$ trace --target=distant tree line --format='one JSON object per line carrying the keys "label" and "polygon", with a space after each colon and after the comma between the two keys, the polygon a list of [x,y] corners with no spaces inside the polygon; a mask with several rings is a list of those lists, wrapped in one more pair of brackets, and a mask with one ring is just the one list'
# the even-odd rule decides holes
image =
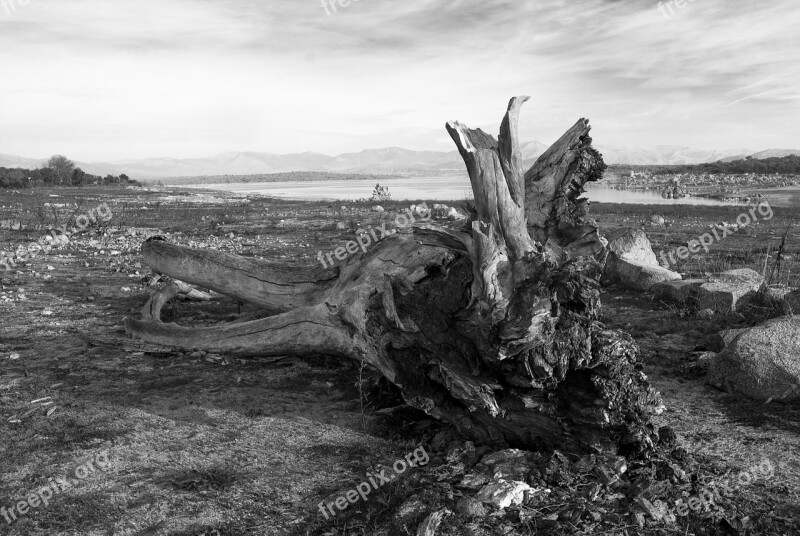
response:
{"label": "distant tree line", "polygon": [[0,188],[13,188],[18,189],[42,186],[77,186],[100,185],[138,185],[136,181],[132,180],[124,174],[117,176],[108,175],[104,177],[93,175],[86,173],[64,156],[56,155],[49,159],[41,168],[32,170],[19,168],[8,168],[0,167]]}
{"label": "distant tree line", "polygon": [[763,159],[755,159],[749,156],[745,159],[729,162],[718,162],[692,165],[658,166],[654,166],[647,170],[654,174],[673,174],[680,173],[703,174],[727,174],[731,175],[752,173],[759,174],[800,174],[800,156],[793,155],[780,158],[776,157]]}

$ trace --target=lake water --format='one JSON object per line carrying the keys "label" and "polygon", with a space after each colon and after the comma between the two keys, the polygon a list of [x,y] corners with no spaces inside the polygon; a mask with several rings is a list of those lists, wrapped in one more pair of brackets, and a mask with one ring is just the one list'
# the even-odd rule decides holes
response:
{"label": "lake water", "polygon": [[[374,185],[372,181],[358,180],[332,180],[326,181],[255,183],[244,183],[190,186],[192,187],[223,190],[242,193],[256,193],[291,199],[316,200],[350,200],[370,198]],[[380,179],[380,185],[389,187],[393,199],[398,200],[458,201],[473,198],[468,177],[454,176],[432,176],[428,177],[394,178]],[[699,205],[725,205],[730,203],[702,198],[664,199],[655,191],[629,191],[593,188],[586,192],[586,197],[595,202],[663,205],[676,204]]]}

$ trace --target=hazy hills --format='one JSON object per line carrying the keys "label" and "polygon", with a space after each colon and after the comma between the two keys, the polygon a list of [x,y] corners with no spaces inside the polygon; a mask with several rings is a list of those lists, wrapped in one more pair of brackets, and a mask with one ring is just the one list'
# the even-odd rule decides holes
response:
{"label": "hazy hills", "polygon": [[[277,154],[254,152],[228,152],[209,157],[185,159],[165,158],[153,158],[93,163],[75,162],[82,170],[95,175],[117,175],[124,173],[135,179],[214,175],[243,175],[306,171],[389,173],[396,171],[408,171],[423,173],[462,172],[463,163],[458,152],[416,151],[399,148],[382,148],[330,156],[313,152],[286,154]],[[749,155],[758,159],[795,154],[800,155],[800,150],[773,149],[754,153],[748,150],[710,151],[678,146],[659,146],[651,148],[599,146],[608,164],[675,165],[737,160]],[[0,167],[37,168],[43,160],[0,154]],[[530,165],[548,146],[535,141],[522,144],[522,150],[526,165]]]}

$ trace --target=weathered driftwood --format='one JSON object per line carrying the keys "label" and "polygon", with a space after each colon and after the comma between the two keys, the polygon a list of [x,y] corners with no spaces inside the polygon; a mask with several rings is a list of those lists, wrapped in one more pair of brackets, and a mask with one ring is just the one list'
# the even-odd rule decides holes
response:
{"label": "weathered driftwood", "polygon": [[626,334],[605,329],[599,321],[599,278],[605,257],[596,224],[586,218],[586,203],[580,197],[586,182],[600,179],[605,168],[601,155],[591,147],[588,121],[581,119],[524,173],[517,135],[518,114],[527,97],[511,98],[498,140],[480,130],[472,130],[457,121],[446,125],[465,162],[474,192],[476,215],[462,231],[427,224],[415,225],[411,233],[390,235],[363,254],[355,255],[337,272],[315,277],[298,275],[295,270],[277,270],[266,262],[214,251],[194,250],[151,239],[141,247],[146,263],[159,273],[261,306],[273,315],[257,321],[192,329],[159,322],[160,307],[177,292],[172,288],[156,294],[146,306],[142,319],[126,319],[126,330],[134,337],[163,345],[265,356],[323,354],[366,361],[401,389],[406,402],[482,441],[531,447],[562,448],[574,452],[596,449],[636,453],[652,448],[649,415],[661,404],[636,362],[636,347]]}

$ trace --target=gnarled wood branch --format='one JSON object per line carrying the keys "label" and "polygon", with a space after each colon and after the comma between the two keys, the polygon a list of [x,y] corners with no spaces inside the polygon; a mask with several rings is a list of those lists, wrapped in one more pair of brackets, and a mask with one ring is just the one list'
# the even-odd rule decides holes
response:
{"label": "gnarled wood branch", "polygon": [[174,292],[169,289],[152,299],[141,320],[126,320],[126,328],[132,336],[164,345],[266,355],[322,353],[361,360],[373,366],[400,389],[408,403],[454,425],[477,440],[521,446],[644,453],[652,447],[649,414],[658,409],[661,401],[637,366],[635,345],[627,335],[605,329],[599,321],[599,281],[604,255],[595,223],[587,218],[587,203],[579,198],[586,183],[600,178],[605,167],[600,154],[592,148],[588,121],[581,119],[524,174],[517,131],[520,108],[528,97],[512,98],[501,124],[499,139],[454,121],[446,126],[466,164],[475,198],[476,217],[462,232],[427,224],[415,226],[411,233],[390,235],[362,254],[353,255],[335,276],[297,277],[261,261],[215,252],[188,249],[151,239],[142,246],[146,262],[159,272],[258,305],[275,315],[261,320],[206,328],[187,328],[159,323],[158,310]]}

